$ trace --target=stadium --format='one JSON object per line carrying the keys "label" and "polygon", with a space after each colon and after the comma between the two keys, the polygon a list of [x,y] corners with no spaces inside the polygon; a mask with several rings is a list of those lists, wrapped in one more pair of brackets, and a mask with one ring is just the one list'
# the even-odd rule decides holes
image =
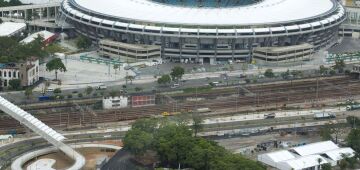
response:
{"label": "stadium", "polygon": [[[339,25],[345,20],[345,8],[336,0],[120,0],[109,0],[101,2],[97,0],[64,0],[62,3],[60,20],[73,25],[77,32],[91,38],[97,42],[103,40],[119,42],[115,43],[104,44],[99,48],[104,54],[109,56],[116,55],[130,57],[140,57],[145,58],[159,53],[162,58],[177,62],[206,63],[214,64],[231,60],[240,62],[245,61],[249,62],[254,59],[269,62],[284,62],[296,60],[310,60],[313,53],[333,43],[337,42]],[[131,49],[127,49],[127,44],[131,45]],[[140,50],[145,45],[146,49]]]}

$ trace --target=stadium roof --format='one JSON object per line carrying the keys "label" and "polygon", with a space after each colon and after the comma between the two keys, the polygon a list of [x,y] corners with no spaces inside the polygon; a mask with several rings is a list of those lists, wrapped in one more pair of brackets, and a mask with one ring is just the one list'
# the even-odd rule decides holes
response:
{"label": "stadium roof", "polygon": [[0,25],[0,36],[11,36],[26,28],[26,24],[24,23],[5,22],[1,24]]}
{"label": "stadium roof", "polygon": [[97,0],[72,0],[80,7],[87,11],[91,11],[98,14],[139,21],[150,22],[174,24],[191,25],[256,25],[280,23],[287,23],[290,21],[298,21],[312,18],[329,13],[337,9],[337,3],[333,0],[264,0],[255,4],[246,6],[221,8],[207,8],[185,7],[176,6],[157,3],[150,0],[107,0],[106,3],[101,3]]}

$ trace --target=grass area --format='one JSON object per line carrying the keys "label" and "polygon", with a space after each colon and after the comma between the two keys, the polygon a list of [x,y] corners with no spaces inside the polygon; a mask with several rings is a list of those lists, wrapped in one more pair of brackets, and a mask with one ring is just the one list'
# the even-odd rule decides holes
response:
{"label": "grass area", "polygon": [[49,45],[44,49],[49,53],[51,54],[58,53],[63,53],[68,52],[68,49],[62,47],[57,43],[53,43]]}
{"label": "grass area", "polygon": [[185,93],[197,93],[195,92],[199,93],[208,92],[212,91],[212,87],[210,86],[207,86],[203,87],[197,87],[187,88],[182,91]]}

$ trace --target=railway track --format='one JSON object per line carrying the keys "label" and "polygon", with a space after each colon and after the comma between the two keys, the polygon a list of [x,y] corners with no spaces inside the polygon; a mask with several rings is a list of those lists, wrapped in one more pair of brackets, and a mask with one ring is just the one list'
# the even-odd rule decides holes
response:
{"label": "railway track", "polygon": [[[171,102],[164,104],[153,106],[149,106],[133,108],[127,108],[115,110],[97,111],[95,113],[82,113],[78,111],[64,113],[64,112],[44,114],[33,114],[38,118],[52,127],[61,129],[65,129],[69,127],[74,127],[95,126],[100,123],[107,123],[127,120],[131,120],[143,117],[149,117],[153,115],[157,115],[165,111],[170,111],[193,110],[196,108],[207,107],[214,110],[239,107],[237,108],[252,106],[256,109],[257,106],[272,105],[277,105],[282,106],[286,104],[309,102],[317,100],[339,97],[348,98],[353,96],[360,95],[359,80],[353,80],[347,77],[337,77],[337,78],[314,80],[308,80],[297,82],[290,82],[275,84],[267,84],[255,86],[254,85],[245,87],[254,95],[249,95],[248,93],[240,94],[237,88],[227,88],[196,94],[181,94],[174,96],[176,102]],[[10,129],[14,129],[18,132],[24,132],[25,129],[16,121],[8,117],[0,117],[0,133],[7,133]],[[186,101],[186,97],[195,97],[193,96],[204,98],[202,101]]]}

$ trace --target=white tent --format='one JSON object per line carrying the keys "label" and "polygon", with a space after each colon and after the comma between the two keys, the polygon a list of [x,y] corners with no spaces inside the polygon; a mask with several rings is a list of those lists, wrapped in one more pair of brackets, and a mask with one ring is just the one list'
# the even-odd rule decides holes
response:
{"label": "white tent", "polygon": [[342,156],[344,155],[348,157],[353,157],[355,152],[352,148],[346,147],[348,148],[341,148],[325,152],[324,155],[329,159],[330,159],[331,164],[334,166],[337,164],[337,161],[341,160],[345,157]]}
{"label": "white tent", "polygon": [[330,141],[322,141],[324,142],[319,142],[305,145],[297,147],[292,148],[291,150],[294,151],[301,156],[305,156],[309,155],[325,153],[327,151],[334,150],[339,148],[334,142]]}
{"label": "white tent", "polygon": [[[319,165],[328,163],[329,162],[319,155],[308,155],[310,156],[306,156],[288,160],[281,162],[280,161],[279,169],[284,170],[300,170],[313,167],[316,169],[314,170],[318,170],[319,166],[318,168]],[[319,164],[319,160],[321,160],[320,162]]]}
{"label": "white tent", "polygon": [[276,168],[279,168],[278,164],[279,162],[291,159],[293,159],[296,157],[293,154],[286,150],[282,150],[280,151],[274,152],[258,155],[258,160],[266,164]]}

